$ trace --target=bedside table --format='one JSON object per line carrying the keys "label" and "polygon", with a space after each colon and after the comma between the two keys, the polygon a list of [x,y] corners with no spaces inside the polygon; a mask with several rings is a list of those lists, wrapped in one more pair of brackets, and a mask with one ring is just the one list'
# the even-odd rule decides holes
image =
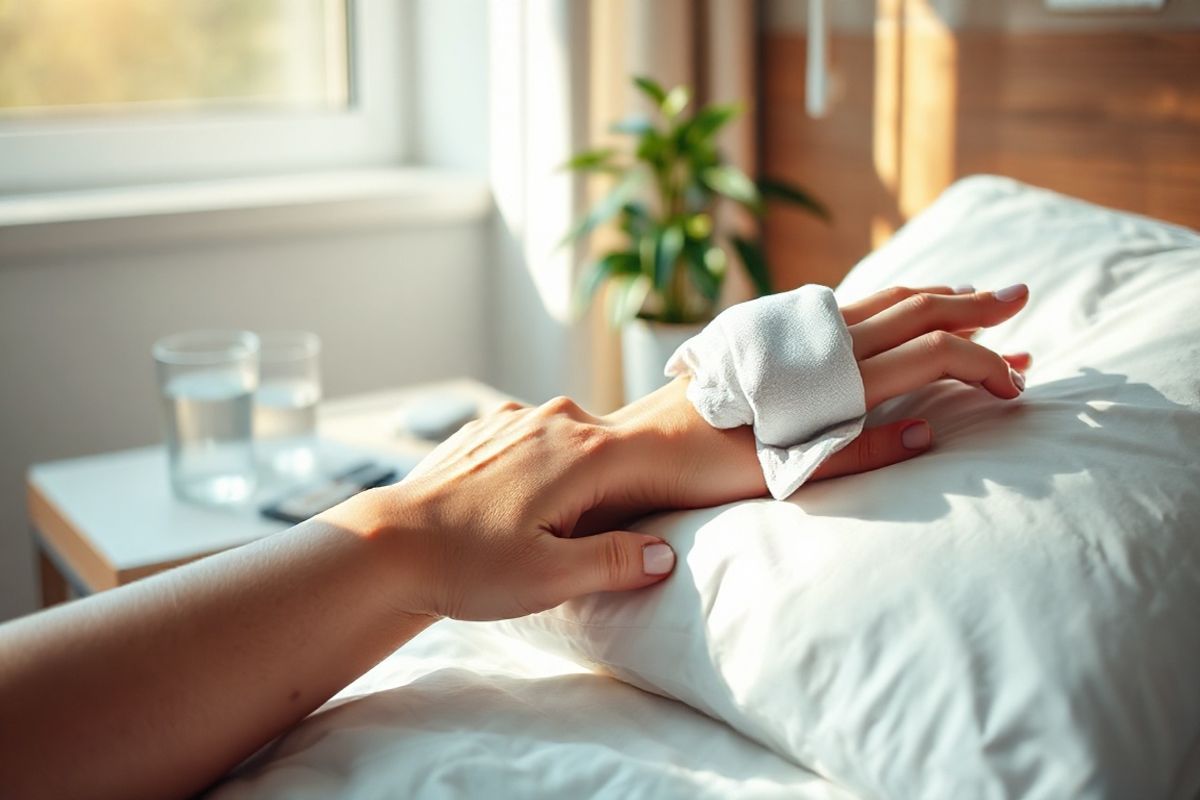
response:
{"label": "bedside table", "polygon": [[[172,493],[169,485],[165,447],[157,446],[34,465],[29,472],[27,486],[28,512],[38,550],[43,607],[68,599],[68,587],[81,595],[112,588],[167,569],[281,531],[290,526],[261,517],[257,507],[287,486],[264,487],[245,505],[216,509],[180,501]],[[408,471],[436,445],[398,433],[398,411],[424,399],[446,394],[474,399],[481,413],[511,398],[477,381],[465,379],[415,386],[331,400],[320,405],[317,426],[324,472],[368,458]]]}

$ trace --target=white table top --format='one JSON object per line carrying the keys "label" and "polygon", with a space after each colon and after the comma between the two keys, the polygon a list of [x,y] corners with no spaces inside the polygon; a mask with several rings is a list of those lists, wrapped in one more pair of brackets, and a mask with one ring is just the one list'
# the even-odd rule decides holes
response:
{"label": "white table top", "polygon": [[[174,497],[169,486],[165,448],[160,445],[113,453],[34,465],[29,472],[29,488],[51,504],[82,540],[118,572],[185,559],[236,546],[281,530],[288,525],[263,518],[257,508],[287,490],[285,486],[264,486],[244,505],[226,508],[212,508],[183,502]],[[507,398],[489,387],[471,380],[458,380],[327,401],[320,408],[318,426],[322,471],[332,472],[368,458],[408,471],[434,445],[398,433],[397,413],[409,403],[444,393],[470,397],[479,404],[481,412]]]}

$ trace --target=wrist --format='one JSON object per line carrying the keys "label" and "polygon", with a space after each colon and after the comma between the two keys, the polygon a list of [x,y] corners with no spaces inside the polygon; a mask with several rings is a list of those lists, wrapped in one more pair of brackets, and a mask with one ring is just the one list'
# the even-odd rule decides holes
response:
{"label": "wrist", "polygon": [[748,426],[729,429],[713,428],[696,410],[686,396],[689,378],[681,377],[614,413],[607,418],[624,439],[634,443],[630,448],[645,455],[637,461],[646,468],[637,480],[644,481],[653,493],[647,498],[652,508],[679,508],[707,506],[764,495],[766,487],[757,458],[753,432]]}
{"label": "wrist", "polygon": [[326,522],[355,536],[361,545],[363,557],[370,566],[369,579],[382,603],[407,627],[418,626],[422,629],[441,617],[433,612],[431,576],[435,574],[429,553],[430,525],[424,518],[422,501],[403,484],[364,491],[321,515]]}

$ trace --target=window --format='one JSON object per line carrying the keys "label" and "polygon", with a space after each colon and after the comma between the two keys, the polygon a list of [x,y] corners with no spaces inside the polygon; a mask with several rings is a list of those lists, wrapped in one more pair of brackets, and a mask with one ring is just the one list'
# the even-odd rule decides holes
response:
{"label": "window", "polygon": [[349,96],[345,3],[320,0],[301,2],[226,0],[41,0],[0,5],[0,109],[11,115],[167,113],[222,108],[324,109],[346,107]]}
{"label": "window", "polygon": [[402,4],[392,0],[0,0],[0,191],[15,192],[392,163],[403,157],[401,98]]}

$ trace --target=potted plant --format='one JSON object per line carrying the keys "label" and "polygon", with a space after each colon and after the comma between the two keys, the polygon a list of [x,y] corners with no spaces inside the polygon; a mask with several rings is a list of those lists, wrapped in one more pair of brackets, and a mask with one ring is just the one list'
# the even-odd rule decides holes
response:
{"label": "potted plant", "polygon": [[788,201],[823,219],[829,219],[827,209],[808,192],[779,180],[755,180],[725,161],[715,143],[719,131],[743,112],[738,104],[711,104],[689,113],[690,91],[682,85],[668,91],[650,78],[635,77],[633,83],[655,106],[657,119],[639,115],[614,124],[612,131],[632,137],[630,148],[594,148],[575,155],[564,167],[581,173],[610,175],[616,184],[566,235],[565,243],[587,238],[600,227],[614,223],[622,235],[622,246],[599,255],[582,273],[577,292],[577,306],[584,309],[607,283],[607,311],[612,325],[621,327],[626,399],[638,398],[664,383],[663,368],[672,352],[713,317],[732,251],[761,295],[772,291],[769,269],[761,243],[755,238],[719,233],[713,222],[718,202],[734,202],[761,219],[766,200]]}

